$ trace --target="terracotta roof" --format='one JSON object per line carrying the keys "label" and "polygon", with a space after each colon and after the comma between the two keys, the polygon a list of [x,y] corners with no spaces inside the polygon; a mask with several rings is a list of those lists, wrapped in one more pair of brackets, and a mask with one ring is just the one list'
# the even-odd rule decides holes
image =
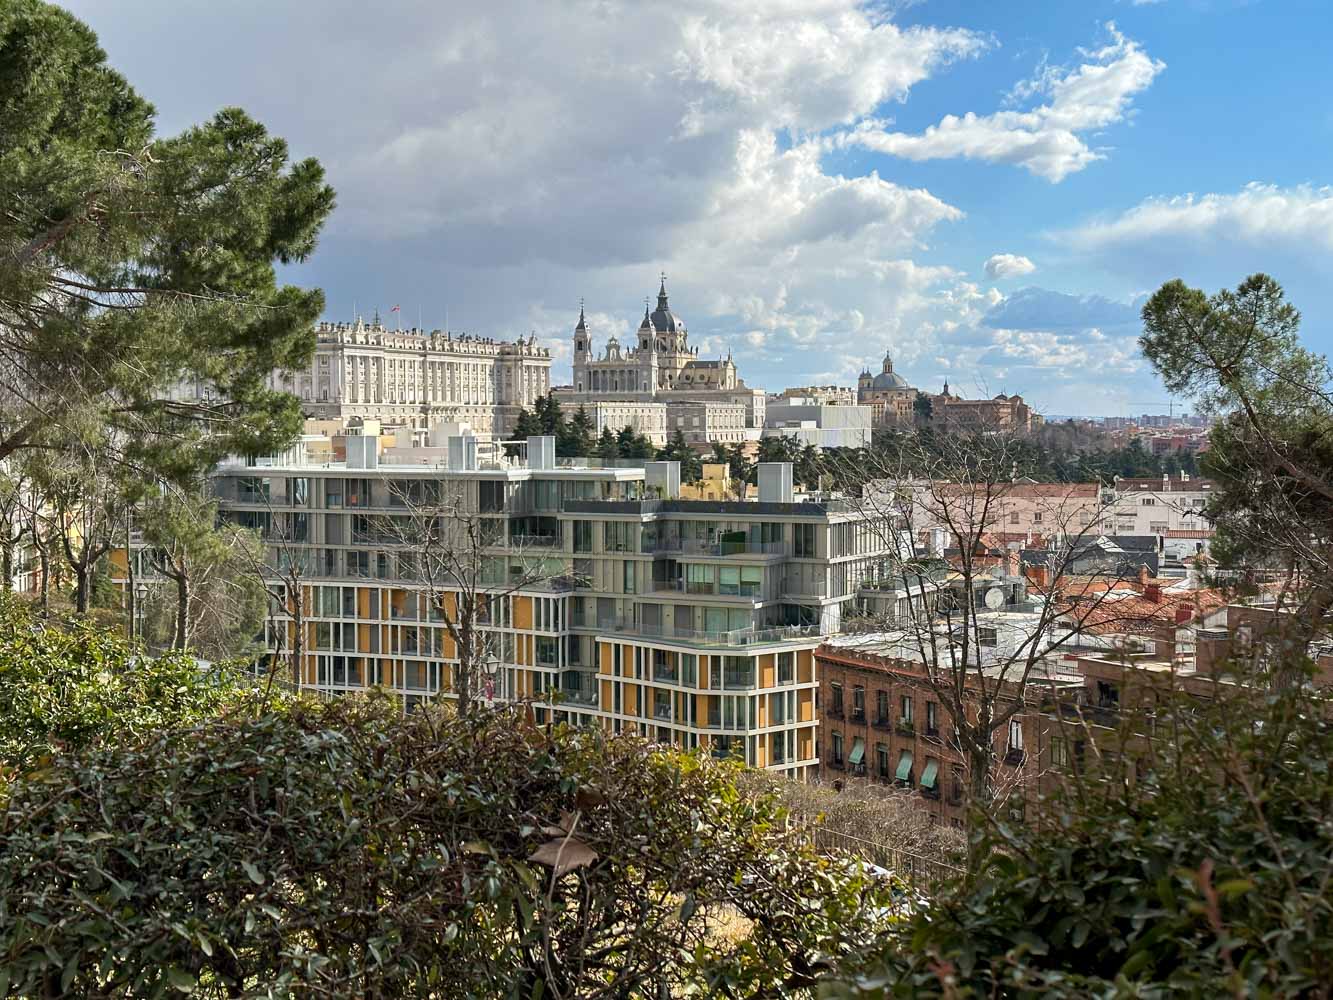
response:
{"label": "terracotta roof", "polygon": [[1215,529],[1168,529],[1165,533],[1165,537],[1171,538],[1192,539],[1209,539],[1214,537],[1215,533]]}

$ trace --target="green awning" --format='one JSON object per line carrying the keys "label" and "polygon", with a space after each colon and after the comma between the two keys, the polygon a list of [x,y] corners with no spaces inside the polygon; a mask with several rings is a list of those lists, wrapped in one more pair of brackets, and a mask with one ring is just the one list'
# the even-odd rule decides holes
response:
{"label": "green awning", "polygon": [[936,787],[939,765],[938,761],[928,759],[923,772],[920,783],[923,788],[932,789]]}
{"label": "green awning", "polygon": [[863,762],[865,750],[864,740],[858,736],[854,741],[854,743],[848,758],[849,763],[855,765]]}
{"label": "green awning", "polygon": [[902,751],[895,776],[897,780],[904,781],[909,781],[913,762],[913,757],[911,751]]}

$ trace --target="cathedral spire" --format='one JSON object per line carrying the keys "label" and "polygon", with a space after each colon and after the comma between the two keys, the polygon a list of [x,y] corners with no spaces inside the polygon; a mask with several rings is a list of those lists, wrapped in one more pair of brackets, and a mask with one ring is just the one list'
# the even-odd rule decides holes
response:
{"label": "cathedral spire", "polygon": [[585,314],[584,309],[584,300],[580,297],[580,312],[578,322],[576,326],[576,331],[581,331],[586,330]]}

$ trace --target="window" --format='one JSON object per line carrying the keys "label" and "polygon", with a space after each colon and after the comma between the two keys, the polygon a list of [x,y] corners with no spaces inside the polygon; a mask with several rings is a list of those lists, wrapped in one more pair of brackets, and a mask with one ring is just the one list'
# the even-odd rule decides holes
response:
{"label": "window", "polygon": [[1154,497],[1145,497],[1141,499],[1141,506],[1156,506],[1156,501]]}
{"label": "window", "polygon": [[1009,753],[1022,752],[1023,748],[1023,735],[1022,722],[1019,718],[1010,719],[1009,726]]}
{"label": "window", "polygon": [[835,766],[842,766],[843,762],[843,738],[841,733],[834,732],[831,737],[831,751],[833,762]]}
{"label": "window", "polygon": [[1070,764],[1070,751],[1068,738],[1056,737],[1051,740],[1051,766],[1059,768],[1068,768]]}
{"label": "window", "polygon": [[290,480],[289,498],[292,505],[302,506],[307,504],[309,499],[309,486],[310,482],[309,478],[299,477]]}
{"label": "window", "polygon": [[238,501],[245,503],[263,503],[270,500],[271,480],[266,478],[252,477],[241,477],[238,481]]}
{"label": "window", "polygon": [[938,704],[929,700],[926,704],[926,735],[930,736],[934,736],[938,735]]}
{"label": "window", "polygon": [[1043,519],[1043,514],[1040,512],[1034,512],[1032,516],[1032,523],[1037,524],[1042,523]]}
{"label": "window", "polygon": [[831,697],[830,714],[839,717],[843,716],[843,685],[834,682],[831,686]]}
{"label": "window", "polygon": [[889,720],[889,695],[887,691],[881,690],[876,693],[876,724],[886,724]]}
{"label": "window", "polygon": [[693,594],[712,594],[714,589],[713,576],[713,567],[708,565],[691,564],[686,566],[686,592]]}
{"label": "window", "polygon": [[852,719],[858,721],[864,721],[865,713],[865,689],[861,686],[855,686],[853,690],[853,694]]}
{"label": "window", "polygon": [[1020,524],[1020,514],[1017,512],[1012,512],[1009,516],[1009,523],[1015,525]]}
{"label": "window", "polygon": [[815,524],[799,524],[793,526],[794,556],[798,558],[813,558],[815,554]]}
{"label": "window", "polygon": [[777,681],[779,685],[794,683],[794,661],[795,653],[789,651],[777,653]]}
{"label": "window", "polygon": [[978,641],[980,646],[993,648],[998,645],[998,630],[993,627],[978,627]]}
{"label": "window", "polygon": [[505,502],[505,488],[506,484],[502,481],[480,481],[479,486],[479,512],[484,513],[497,513],[504,510]]}
{"label": "window", "polygon": [[635,562],[627,560],[623,562],[623,592],[629,594],[635,594]]}
{"label": "window", "polygon": [[926,758],[925,768],[922,773],[920,784],[922,792],[934,796],[938,796],[938,781],[939,761],[933,758]]}
{"label": "window", "polygon": [[883,779],[888,779],[890,775],[889,758],[889,749],[887,745],[879,742],[876,746],[876,772],[877,776]]}
{"label": "window", "polygon": [[862,773],[864,769],[865,746],[864,741],[861,737],[856,737],[848,757],[848,764],[855,770]]}
{"label": "window", "polygon": [[573,539],[574,553],[587,553],[592,551],[592,521],[574,521],[573,526]]}
{"label": "window", "polygon": [[909,696],[901,696],[900,701],[900,714],[899,721],[900,725],[906,728],[911,728],[913,724],[913,699]]}
{"label": "window", "polygon": [[905,750],[901,752],[895,775],[896,780],[907,785],[912,785],[912,776],[913,756],[911,751]]}

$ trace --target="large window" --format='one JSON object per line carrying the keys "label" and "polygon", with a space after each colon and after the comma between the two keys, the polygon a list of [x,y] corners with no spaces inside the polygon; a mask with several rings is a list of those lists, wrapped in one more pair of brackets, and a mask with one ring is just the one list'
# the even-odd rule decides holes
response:
{"label": "large window", "polygon": [[723,566],[718,569],[718,593],[724,595],[760,596],[762,590],[763,572],[762,567],[753,567]]}
{"label": "large window", "polygon": [[479,509],[481,513],[495,513],[502,512],[505,508],[505,497],[506,483],[502,481],[490,481],[484,480],[479,483]]}
{"label": "large window", "polygon": [[864,721],[865,715],[865,691],[864,687],[857,685],[853,689],[852,717],[854,721]]}
{"label": "large window", "polygon": [[723,658],[724,668],[724,688],[729,689],[748,688],[754,686],[754,660],[749,657],[727,656]]}
{"label": "large window", "polygon": [[592,521],[574,521],[573,526],[573,539],[574,553],[588,553],[592,551]]}
{"label": "large window", "polygon": [[831,751],[833,763],[838,766],[843,765],[843,737],[841,733],[834,732],[831,737]]}
{"label": "large window", "polygon": [[777,657],[777,681],[779,685],[791,684],[794,680],[794,668],[795,652],[778,652]]}
{"label": "large window", "polygon": [[841,717],[844,711],[843,686],[838,683],[833,683],[830,688],[831,692],[831,698],[830,713],[835,716]]}
{"label": "large window", "polygon": [[1024,748],[1022,722],[1018,717],[1010,720],[1009,724],[1008,747],[1010,753],[1022,752]]}
{"label": "large window", "polygon": [[243,503],[265,503],[269,501],[271,490],[271,480],[267,478],[253,477],[240,477],[238,481],[238,500]]}
{"label": "large window", "polygon": [[710,594],[714,592],[714,570],[711,565],[695,564],[686,564],[686,589],[689,594]]}
{"label": "large window", "polygon": [[876,692],[876,716],[875,720],[876,724],[882,725],[889,722],[889,693],[883,689]]}
{"label": "large window", "polygon": [[794,555],[798,558],[812,558],[816,555],[815,547],[815,524],[798,524],[793,526],[794,548]]}

